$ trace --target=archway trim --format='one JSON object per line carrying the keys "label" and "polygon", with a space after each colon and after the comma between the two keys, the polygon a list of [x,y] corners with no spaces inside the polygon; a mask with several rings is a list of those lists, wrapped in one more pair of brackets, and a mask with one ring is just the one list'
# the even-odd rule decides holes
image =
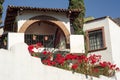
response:
{"label": "archway trim", "polygon": [[56,25],[64,32],[66,39],[67,44],[68,44],[71,42],[69,41],[70,33],[67,29],[65,25],[60,21],[53,17],[44,15],[39,15],[41,16],[36,16],[31,18],[24,23],[18,32],[25,33],[25,32],[30,25],[38,21],[47,21],[55,24]]}

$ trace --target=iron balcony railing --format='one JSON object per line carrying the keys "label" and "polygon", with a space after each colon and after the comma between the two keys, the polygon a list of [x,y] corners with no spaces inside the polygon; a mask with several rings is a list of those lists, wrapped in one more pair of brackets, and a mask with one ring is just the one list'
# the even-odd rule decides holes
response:
{"label": "iron balcony railing", "polygon": [[53,35],[47,35],[33,34],[25,34],[25,43],[27,43],[29,45],[39,43],[43,43],[41,44],[45,47],[51,48],[54,48],[54,40],[55,36]]}

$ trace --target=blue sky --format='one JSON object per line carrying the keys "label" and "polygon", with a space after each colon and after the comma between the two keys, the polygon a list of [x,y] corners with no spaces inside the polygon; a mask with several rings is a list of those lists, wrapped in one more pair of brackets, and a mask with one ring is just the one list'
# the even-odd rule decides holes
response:
{"label": "blue sky", "polygon": [[93,16],[97,18],[98,17],[107,16],[111,16],[109,17],[115,18],[120,17],[120,8],[119,10],[120,6],[120,0],[85,0],[86,10],[86,16]]}
{"label": "blue sky", "polygon": [[[96,18],[102,17],[105,16],[109,16],[113,18],[115,18],[120,17],[120,9],[119,11],[120,5],[120,0],[85,0],[86,13],[86,17],[91,16],[95,17]],[[43,7],[47,8],[45,7],[50,8],[67,8],[68,6],[68,2],[69,4],[68,0],[5,0],[4,5],[3,3],[4,9],[4,14],[2,18],[3,21],[5,17],[5,12],[8,5],[24,6],[29,6],[38,7],[42,7],[43,9]]]}

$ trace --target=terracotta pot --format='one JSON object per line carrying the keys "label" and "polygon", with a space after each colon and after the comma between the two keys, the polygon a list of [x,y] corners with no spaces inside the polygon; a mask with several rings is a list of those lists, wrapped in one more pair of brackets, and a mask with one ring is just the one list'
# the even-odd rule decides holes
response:
{"label": "terracotta pot", "polygon": [[36,40],[36,36],[34,34],[33,36],[33,40]]}
{"label": "terracotta pot", "polygon": [[48,36],[46,36],[44,38],[46,42],[48,40]]}

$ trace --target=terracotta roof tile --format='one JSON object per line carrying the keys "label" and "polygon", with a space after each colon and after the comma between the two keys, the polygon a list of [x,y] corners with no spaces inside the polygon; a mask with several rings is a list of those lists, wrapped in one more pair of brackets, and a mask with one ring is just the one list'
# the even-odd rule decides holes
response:
{"label": "terracotta roof tile", "polygon": [[69,12],[67,11],[76,12],[80,12],[82,10],[78,9],[68,9],[54,8],[41,8],[35,7],[21,6],[16,6],[10,5],[9,4],[8,9],[13,9],[22,10],[20,9],[25,10],[31,10],[44,11],[50,11],[63,12]]}
{"label": "terracotta roof tile", "polygon": [[77,17],[81,11],[80,9],[65,9],[51,8],[45,8],[31,7],[21,6],[17,6],[9,5],[7,9],[5,21],[4,25],[4,27],[5,25],[4,30],[9,30],[10,32],[12,28],[11,28],[13,25],[18,12],[19,11],[20,11],[24,10],[22,11],[27,10],[38,11],[42,12],[40,11],[47,12],[54,12],[59,13],[57,12],[61,13],[65,13],[67,17],[68,15],[72,21],[74,18],[75,17]]}

